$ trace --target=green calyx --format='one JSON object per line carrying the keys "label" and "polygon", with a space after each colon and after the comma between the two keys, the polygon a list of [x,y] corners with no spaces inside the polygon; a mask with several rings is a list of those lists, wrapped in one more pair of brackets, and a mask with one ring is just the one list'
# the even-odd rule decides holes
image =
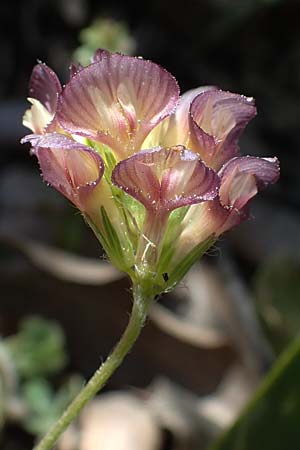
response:
{"label": "green calyx", "polygon": [[182,259],[175,261],[173,257],[175,252],[176,247],[174,246],[169,248],[165,253],[163,251],[161,258],[158,262],[157,268],[155,273],[151,272],[143,274],[145,278],[141,279],[134,274],[132,278],[133,282],[137,282],[142,285],[145,292],[150,296],[158,296],[174,289],[187,273],[196,261],[202,257],[215,242],[215,237],[211,235],[211,237],[197,245],[186,255]]}
{"label": "green calyx", "polygon": [[209,236],[204,242],[195,242],[195,246],[186,254],[181,255],[178,246],[179,238],[183,230],[184,218],[189,210],[189,206],[180,207],[169,213],[156,213],[146,210],[141,203],[118,187],[112,184],[111,178],[116,162],[115,156],[109,147],[89,141],[89,145],[99,152],[105,163],[104,183],[106,183],[107,193],[106,191],[107,200],[99,209],[96,217],[86,217],[87,221],[93,230],[113,265],[130,276],[133,284],[139,284],[150,298],[172,290],[181,280],[195,262],[209,249],[216,239],[214,235]]}
{"label": "green calyx", "polygon": [[179,208],[171,213],[168,219],[159,251],[155,260],[147,261],[147,257],[143,259],[138,251],[140,239],[145,239],[143,228],[143,223],[145,216],[145,208],[131,197],[113,186],[112,190],[118,190],[112,199],[119,213],[120,223],[120,229],[116,229],[104,206],[100,207],[100,221],[97,225],[87,218],[89,224],[100,242],[113,265],[130,276],[133,284],[140,284],[149,297],[154,297],[171,290],[178,284],[197,260],[212,246],[216,239],[214,235],[209,236],[205,241],[196,244],[190,252],[175,260],[175,252],[178,256],[178,239],[182,231],[182,223],[189,207]]}

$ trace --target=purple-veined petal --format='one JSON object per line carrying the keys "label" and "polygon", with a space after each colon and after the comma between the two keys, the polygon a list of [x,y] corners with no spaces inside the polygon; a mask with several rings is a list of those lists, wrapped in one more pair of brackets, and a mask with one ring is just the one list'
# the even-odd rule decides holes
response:
{"label": "purple-veined petal", "polygon": [[99,49],[96,50],[91,60],[92,63],[101,61],[104,57],[109,58],[110,54],[111,53],[107,50],[99,48]]}
{"label": "purple-veined petal", "polygon": [[54,119],[58,101],[58,97],[62,90],[61,85],[54,71],[45,64],[39,63],[33,69],[29,85],[29,97],[28,99],[32,104],[31,108],[26,111],[23,118],[23,124],[37,134],[42,134],[48,131],[57,131],[57,124],[55,118]]}
{"label": "purple-veined petal", "polygon": [[71,63],[70,67],[69,68],[70,74],[70,78],[71,78],[77,74],[78,72],[84,68],[84,66],[83,66],[79,63]]}
{"label": "purple-veined petal", "polygon": [[104,170],[104,165],[100,156],[88,147],[73,140],[59,133],[40,135],[29,135],[22,139],[21,143],[30,142],[32,146],[32,153],[37,156],[44,179],[47,182],[59,191],[75,204],[80,210],[85,211],[90,196],[101,180]]}
{"label": "purple-veined petal", "polygon": [[208,212],[212,221],[215,223],[215,233],[216,237],[218,237],[249,218],[250,212],[248,205],[239,210],[235,208],[229,209],[224,207],[220,204],[219,197],[213,201],[209,211]]}
{"label": "purple-veined petal", "polygon": [[163,121],[158,124],[150,133],[145,140],[143,144],[144,149],[150,148],[158,146],[165,147],[170,147],[178,145],[182,145],[192,150],[190,136],[189,112],[191,104],[195,97],[204,92],[218,89],[214,86],[202,86],[185,92],[181,97],[174,113],[169,116]]}
{"label": "purple-veined petal", "polygon": [[142,151],[119,163],[115,168],[112,175],[112,179],[113,183],[143,204],[147,210],[161,213],[173,210],[183,206],[210,200],[216,197],[218,191],[219,181],[217,174],[200,160],[197,155],[181,146],[169,148],[159,148]]}
{"label": "purple-veined petal", "polygon": [[258,191],[269,185],[274,183],[278,180],[280,172],[278,158],[263,158],[246,156],[234,158],[226,163],[219,172],[221,180],[221,184],[219,192],[220,201],[223,206],[240,210],[247,204],[250,199],[256,195]]}
{"label": "purple-veined petal", "polygon": [[[170,121],[168,133],[168,140],[173,138],[173,142],[169,144],[170,146],[177,145],[183,145],[189,148],[190,137],[189,122],[189,112],[191,105],[192,101],[199,95],[209,91],[213,91],[217,89],[215,86],[204,86],[185,92],[180,98],[180,100],[175,112],[175,113],[170,116]],[[174,134],[176,134],[176,138],[175,138]]]}
{"label": "purple-veined petal", "polygon": [[29,84],[29,97],[38,100],[47,110],[51,114],[55,114],[57,105],[58,97],[62,90],[60,82],[57,76],[53,70],[45,64],[39,63],[33,69]]}
{"label": "purple-veined petal", "polygon": [[185,217],[182,224],[182,231],[179,237],[177,245],[176,258],[181,258],[190,251],[197,245],[211,236],[217,237],[249,218],[249,207],[248,202],[259,190],[277,181],[279,176],[279,164],[277,158],[238,157],[240,158],[234,158],[224,165],[219,172],[221,183],[219,190],[219,195],[212,201],[205,202],[200,205],[194,205],[190,208]]}
{"label": "purple-veined petal", "polygon": [[58,109],[58,119],[62,127],[69,132],[89,137],[102,142],[110,146],[122,157],[140,149],[141,144],[150,130],[175,109],[179,95],[178,85],[174,77],[161,67],[149,61],[138,58],[109,53],[105,52],[98,61],[83,69],[72,78],[66,86],[60,98]]}
{"label": "purple-veined petal", "polygon": [[190,120],[191,140],[198,150],[203,160],[216,169],[218,169],[227,161],[233,157],[237,156],[239,152],[238,139],[243,130],[247,124],[256,114],[256,110],[253,99],[240,95],[220,90],[211,90],[198,95],[192,102],[190,110]]}
{"label": "purple-veined petal", "polygon": [[244,220],[248,218],[248,211],[245,207],[241,212],[234,209],[230,210],[223,207],[220,203],[218,198],[214,199],[214,200],[191,206],[186,214],[182,223],[182,230],[178,238],[176,246],[176,253],[174,257],[175,262],[181,259],[187,254],[200,244],[204,242],[209,238],[214,237],[217,239],[221,234],[236,226]]}

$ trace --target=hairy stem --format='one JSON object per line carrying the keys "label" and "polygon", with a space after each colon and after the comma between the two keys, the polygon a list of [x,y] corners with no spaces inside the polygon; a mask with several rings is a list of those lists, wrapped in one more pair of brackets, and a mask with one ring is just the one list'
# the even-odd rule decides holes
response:
{"label": "hairy stem", "polygon": [[95,396],[104,386],[110,377],[119,366],[128,352],[129,352],[139,335],[145,322],[148,310],[152,299],[145,297],[141,286],[135,285],[133,288],[133,295],[134,299],[132,311],[127,327],[120,340],[104,363],[102,364],[82,390],[68,407],[59,419],[45,436],[34,448],[34,450],[51,450],[61,435],[72,421],[75,419],[87,402]]}

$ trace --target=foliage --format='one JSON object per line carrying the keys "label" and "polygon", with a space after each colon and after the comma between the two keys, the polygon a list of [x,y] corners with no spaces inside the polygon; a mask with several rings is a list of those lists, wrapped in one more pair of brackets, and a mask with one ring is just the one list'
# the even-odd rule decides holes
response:
{"label": "foliage", "polygon": [[42,376],[58,372],[65,366],[67,358],[64,347],[65,345],[65,339],[62,330],[59,325],[54,322],[48,321],[38,317],[32,317],[26,319],[21,323],[19,332],[13,336],[6,339],[6,343],[11,354],[19,376],[23,378],[29,378],[35,376]]}
{"label": "foliage", "polygon": [[74,60],[78,61],[84,66],[88,65],[95,52],[99,47],[113,52],[118,52],[129,55],[134,53],[135,45],[135,41],[131,36],[126,23],[109,18],[96,18],[89,27],[85,28],[80,32],[79,37],[81,44],[75,51],[73,55]]}
{"label": "foliage", "polygon": [[27,431],[37,436],[43,435],[60,416],[66,407],[81,389],[84,380],[78,375],[72,375],[66,378],[64,382],[54,389],[48,377],[58,374],[65,368],[67,357],[65,346],[65,337],[61,328],[58,323],[35,316],[26,318],[21,322],[19,331],[15,334],[1,340],[0,344],[0,424],[2,428],[8,421],[13,420],[18,423]]}
{"label": "foliage", "polygon": [[209,450],[285,450],[298,449],[300,440],[300,429],[299,425],[300,409],[300,338],[298,337],[287,349],[280,357],[269,374],[266,377],[250,402],[236,422],[221,438],[218,442],[211,446]]}
{"label": "foliage", "polygon": [[22,424],[27,431],[38,436],[45,434],[53,424],[57,420],[73,398],[76,396],[82,387],[83,382],[80,376],[72,376],[55,392],[49,381],[44,378],[35,378],[26,382],[22,387],[22,392],[23,398],[28,408],[28,413],[22,421]]}
{"label": "foliage", "polygon": [[255,281],[256,302],[258,311],[275,350],[280,351],[296,336],[299,331],[300,315],[300,305],[298,300],[300,299],[300,262],[291,257],[287,257],[275,258],[262,264],[258,270]]}

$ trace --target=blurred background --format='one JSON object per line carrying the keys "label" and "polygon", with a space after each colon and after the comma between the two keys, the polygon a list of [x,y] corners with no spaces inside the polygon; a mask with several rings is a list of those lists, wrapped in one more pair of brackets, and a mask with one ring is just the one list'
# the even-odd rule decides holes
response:
{"label": "blurred background", "polygon": [[[164,296],[151,312],[148,324],[134,350],[106,387],[104,394],[89,407],[60,444],[60,450],[196,450],[227,447],[211,447],[220,434],[232,424],[260,381],[272,366],[277,357],[298,334],[300,319],[300,33],[299,28],[300,2],[285,0],[169,0],[119,1],[73,0],[3,0],[0,4],[0,51],[1,55],[0,88],[0,340],[0,447],[6,450],[30,449],[36,437],[44,433],[69,400],[105,357],[124,329],[130,309],[130,287],[127,279],[110,268],[90,230],[86,227],[77,211],[60,195],[42,183],[37,162],[19,142],[28,131],[22,125],[31,70],[38,60],[47,63],[66,83],[70,61],[79,61],[85,65],[98,47],[151,59],[169,70],[178,80],[182,92],[201,85],[211,84],[256,98],[258,115],[248,127],[241,141],[241,153],[262,156],[277,156],[281,163],[281,181],[260,195],[253,205],[253,218],[222,238],[173,294]],[[259,433],[255,433],[257,441],[246,438],[253,430],[249,423],[230,447],[236,449],[299,449],[300,395],[297,390],[297,402],[286,406],[283,441],[276,439],[268,446]],[[274,406],[273,398],[264,402],[265,430],[273,425],[268,415]],[[296,386],[300,370],[297,366],[289,376],[288,386]]]}

